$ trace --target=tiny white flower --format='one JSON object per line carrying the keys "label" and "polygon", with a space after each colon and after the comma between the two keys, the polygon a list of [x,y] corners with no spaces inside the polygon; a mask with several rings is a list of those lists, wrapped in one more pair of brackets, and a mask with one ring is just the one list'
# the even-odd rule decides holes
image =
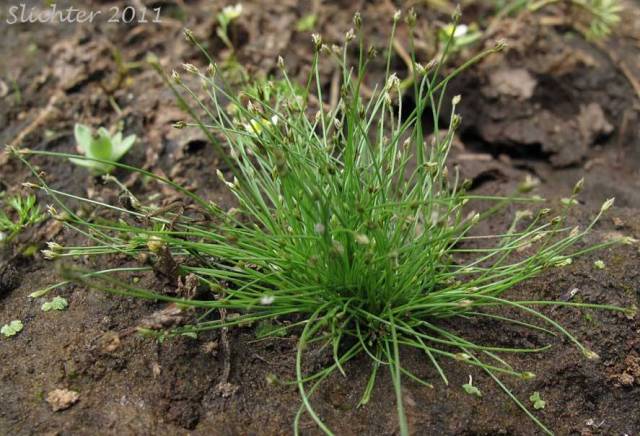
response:
{"label": "tiny white flower", "polygon": [[459,38],[465,36],[468,32],[469,29],[467,25],[463,24],[461,24],[456,27],[456,28],[453,35],[455,39],[456,38]]}
{"label": "tiny white flower", "polygon": [[396,10],[393,16],[393,20],[396,22],[401,18],[401,12],[400,10]]}
{"label": "tiny white flower", "polygon": [[243,10],[243,8],[242,4],[238,3],[238,4],[232,6],[228,6],[224,7],[222,11],[222,15],[229,21],[232,21],[236,19],[242,14]]}
{"label": "tiny white flower", "polygon": [[260,304],[265,306],[270,305],[275,301],[275,297],[271,295],[265,295],[260,298]]}
{"label": "tiny white flower", "polygon": [[324,234],[325,230],[326,230],[324,224],[320,223],[316,223],[314,227],[314,231],[319,234]]}

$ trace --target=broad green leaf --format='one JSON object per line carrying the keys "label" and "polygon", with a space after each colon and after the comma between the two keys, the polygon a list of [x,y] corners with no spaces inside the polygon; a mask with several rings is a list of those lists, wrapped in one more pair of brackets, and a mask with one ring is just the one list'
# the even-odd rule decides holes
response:
{"label": "broad green leaf", "polygon": [[107,160],[111,160],[112,152],[112,144],[110,136],[106,129],[101,128],[97,137],[92,140],[91,146],[86,155],[93,158]]}
{"label": "broad green leaf", "polygon": [[77,147],[81,152],[86,153],[89,149],[93,140],[92,132],[91,128],[83,124],[77,123],[74,129],[74,134],[77,145]]}
{"label": "broad green leaf", "polygon": [[117,161],[125,155],[133,145],[137,139],[136,135],[130,135],[122,140],[113,142],[113,148],[111,160],[113,161]]}

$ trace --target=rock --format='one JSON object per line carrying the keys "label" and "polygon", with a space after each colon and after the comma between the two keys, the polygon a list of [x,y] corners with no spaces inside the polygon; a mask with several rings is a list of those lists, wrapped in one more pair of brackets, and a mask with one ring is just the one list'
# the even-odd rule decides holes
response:
{"label": "rock", "polygon": [[17,288],[21,282],[20,276],[18,272],[14,266],[10,263],[6,263],[1,265],[0,266],[0,298]]}
{"label": "rock", "polygon": [[493,96],[497,94],[515,97],[521,100],[526,100],[532,97],[538,81],[524,68],[505,68],[492,72],[489,76],[490,87],[484,90],[485,94]]}
{"label": "rock", "polygon": [[79,393],[77,392],[66,389],[56,389],[48,393],[46,400],[51,407],[54,412],[68,409],[70,407],[76,403],[79,399]]}

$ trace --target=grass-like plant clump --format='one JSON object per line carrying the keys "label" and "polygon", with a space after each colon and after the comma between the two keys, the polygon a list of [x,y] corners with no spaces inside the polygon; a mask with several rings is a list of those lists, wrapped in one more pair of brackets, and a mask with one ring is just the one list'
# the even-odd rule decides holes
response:
{"label": "grass-like plant clump", "polygon": [[[175,73],[166,79],[178,98],[226,160],[231,174],[217,173],[237,199],[237,207],[227,211],[167,179],[116,162],[73,156],[139,172],[180,191],[209,217],[208,221],[152,206],[130,194],[127,207],[87,201],[115,218],[84,219],[65,204],[65,197],[79,199],[49,187],[36,171],[41,186],[58,201],[54,214],[95,242],[92,247],[63,247],[53,243],[47,255],[56,258],[117,253],[137,258],[141,255],[172,261],[181,275],[190,275],[212,292],[199,298],[175,297],[141,288],[110,275],[114,270],[71,274],[71,278],[105,291],[205,309],[197,323],[177,327],[163,334],[170,336],[270,321],[269,335],[298,334],[296,382],[303,402],[294,424],[297,433],[301,416],[306,412],[325,433],[332,432],[313,409],[313,392],[332,374],[348,372],[347,362],[361,355],[370,357],[370,380],[364,388],[360,405],[368,403],[381,370],[388,370],[395,387],[400,434],[409,434],[402,401],[402,382],[408,380],[428,385],[434,380],[422,380],[402,366],[402,348],[419,349],[446,385],[447,377],[439,362],[448,358],[483,369],[544,431],[550,432],[506,386],[504,376],[526,381],[535,375],[512,368],[501,354],[542,352],[549,348],[511,348],[474,342],[444,324],[443,320],[481,317],[542,332],[563,334],[589,359],[598,357],[559,324],[537,309],[548,304],[589,307],[594,305],[563,302],[513,300],[506,294],[513,286],[550,269],[570,264],[573,257],[620,241],[607,241],[597,245],[575,247],[614,202],[606,201],[592,222],[583,228],[567,226],[566,219],[583,183],[579,183],[557,212],[541,206],[542,198],[520,194],[502,197],[469,194],[468,185],[447,162],[455,132],[461,121],[455,110],[461,98],[453,97],[450,113],[442,114],[447,82],[480,58],[504,47],[500,43],[444,76],[447,49],[439,60],[422,65],[412,55],[413,108],[403,108],[399,77],[390,71],[392,49],[387,50],[385,79],[366,100],[362,95],[363,81],[375,51],[366,49],[359,14],[342,47],[329,47],[315,34],[312,74],[303,86],[291,82],[280,58],[281,78],[273,82],[257,82],[238,94],[229,88],[213,62],[204,72],[189,64],[184,68],[202,84],[201,90],[189,88],[187,78]],[[500,234],[480,235],[475,225],[512,203],[528,204],[534,211],[517,213],[512,224]],[[342,68],[339,98],[330,106],[321,86],[318,67],[323,57],[332,57]],[[304,371],[305,352],[323,348],[334,357],[332,364],[312,374]],[[508,318],[491,309],[503,307],[521,311],[523,318]],[[34,154],[70,157],[59,153],[23,151],[21,158]],[[351,59],[350,44],[359,46],[357,59]],[[217,310],[234,312],[236,316],[214,316]],[[393,18],[393,34],[400,19],[399,12]],[[411,28],[416,20],[411,12],[406,19]],[[144,266],[118,270],[123,271],[151,269]],[[471,208],[488,204],[481,212]],[[199,46],[189,31],[186,37]]]}

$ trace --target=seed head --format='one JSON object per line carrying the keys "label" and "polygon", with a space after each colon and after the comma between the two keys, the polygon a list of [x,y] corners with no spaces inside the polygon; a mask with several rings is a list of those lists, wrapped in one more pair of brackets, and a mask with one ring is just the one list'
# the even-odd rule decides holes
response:
{"label": "seed head", "polygon": [[453,358],[459,361],[467,361],[471,359],[471,357],[469,354],[465,353],[456,353]]}
{"label": "seed head", "polygon": [[400,81],[396,73],[393,73],[388,77],[387,82],[385,87],[387,91],[393,90],[394,89],[400,85]]}
{"label": "seed head", "polygon": [[185,29],[184,32],[185,38],[190,42],[194,42],[195,40],[195,38],[193,32],[189,29]]}
{"label": "seed head", "polygon": [[356,11],[353,18],[353,23],[356,28],[358,29],[360,28],[362,24],[362,20],[361,15],[359,11]]}
{"label": "seed head", "polygon": [[406,22],[409,27],[415,27],[417,19],[417,16],[415,10],[412,8],[411,8],[408,13],[406,17]]}
{"label": "seed head", "polygon": [[599,359],[600,356],[596,353],[588,349],[584,349],[583,352],[584,356],[588,359],[591,360],[595,360]]}
{"label": "seed head", "polygon": [[610,209],[613,205],[615,200],[615,198],[610,198],[604,202],[601,208],[601,213],[603,213]]}
{"label": "seed head", "polygon": [[180,85],[182,82],[180,75],[174,70],[173,70],[171,75],[171,79],[172,79],[174,83]]}
{"label": "seed head", "polygon": [[349,29],[349,30],[345,35],[345,42],[349,43],[355,39],[355,34],[354,29]]}
{"label": "seed head", "polygon": [[183,63],[182,65],[183,69],[189,73],[198,74],[199,72],[198,68],[192,64],[188,63]]}
{"label": "seed head", "polygon": [[503,39],[500,39],[496,44],[494,50],[497,52],[502,51],[508,46],[507,42]]}
{"label": "seed head", "polygon": [[322,38],[319,34],[314,33],[311,37],[316,51],[319,51],[323,43]]}

